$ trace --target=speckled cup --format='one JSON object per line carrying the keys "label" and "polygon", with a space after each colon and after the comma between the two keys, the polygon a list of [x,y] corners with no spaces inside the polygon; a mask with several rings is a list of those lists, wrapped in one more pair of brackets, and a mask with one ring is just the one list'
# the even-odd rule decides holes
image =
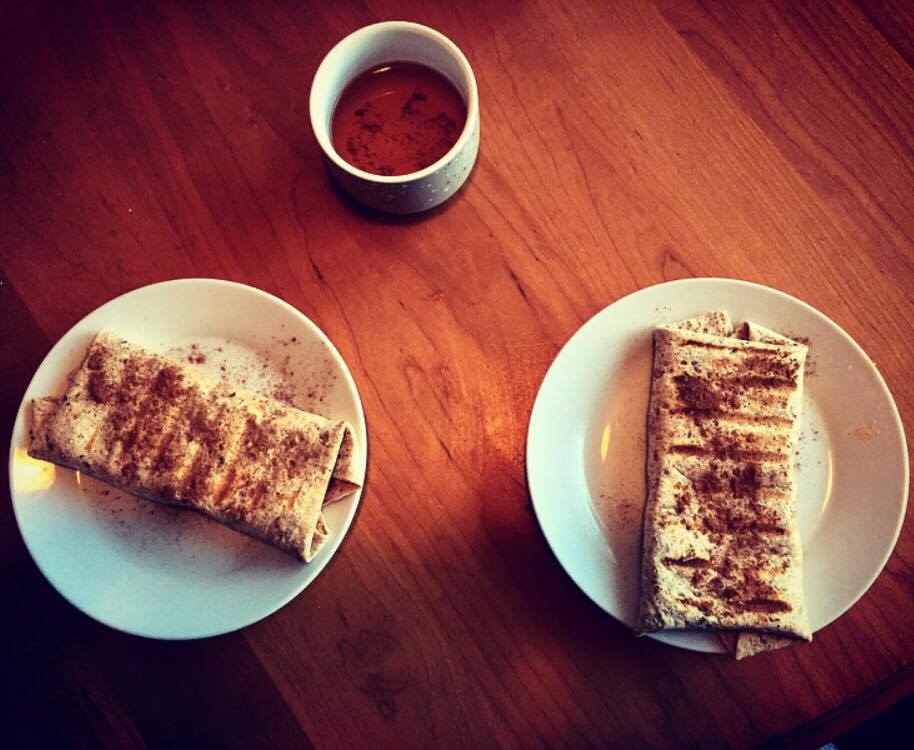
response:
{"label": "speckled cup", "polygon": [[[310,114],[313,131],[326,157],[333,175],[342,188],[355,199],[376,210],[400,214],[416,213],[435,207],[451,197],[466,181],[476,160],[479,146],[479,115],[477,86],[472,69],[460,49],[444,35],[426,26],[408,22],[383,22],[361,28],[343,39],[326,55],[316,72],[310,95]],[[467,122],[457,142],[441,159],[423,170],[400,176],[382,176],[363,171],[344,160],[332,146],[331,121],[334,108],[346,84],[366,69],[390,61],[416,62],[435,69],[453,83],[467,104]]]}

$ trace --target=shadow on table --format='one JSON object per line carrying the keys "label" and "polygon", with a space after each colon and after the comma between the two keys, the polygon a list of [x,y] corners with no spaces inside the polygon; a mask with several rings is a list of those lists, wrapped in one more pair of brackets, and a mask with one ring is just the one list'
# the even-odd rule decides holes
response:
{"label": "shadow on table", "polygon": [[482,549],[489,558],[487,565],[494,571],[495,566],[503,569],[511,578],[516,591],[521,594],[531,613],[548,612],[548,626],[587,649],[596,649],[605,655],[614,650],[618,656],[638,643],[629,628],[607,614],[582,591],[565,571],[552,551],[535,515],[531,499],[521,473],[508,462],[496,462],[479,479],[478,486],[483,488],[478,494],[484,532],[488,542]]}

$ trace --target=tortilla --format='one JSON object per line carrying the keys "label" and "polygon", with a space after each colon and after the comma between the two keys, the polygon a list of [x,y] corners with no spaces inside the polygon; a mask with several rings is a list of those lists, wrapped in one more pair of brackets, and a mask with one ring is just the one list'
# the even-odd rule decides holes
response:
{"label": "tortilla", "polygon": [[62,397],[33,400],[29,442],[29,455],[78,470],[146,499],[194,510],[310,562],[329,535],[321,513],[324,503],[339,499],[359,487],[352,464],[354,441],[348,424],[305,412],[270,398],[236,388],[146,350],[106,331],[96,336]]}
{"label": "tortilla", "polygon": [[733,655],[737,661],[764,652],[782,649],[797,644],[799,640],[791,636],[781,636],[762,633],[750,632],[720,631],[719,637],[727,652]]}
{"label": "tortilla", "polygon": [[[656,329],[650,410],[647,472],[648,492],[643,524],[641,603],[637,628],[640,632],[682,629],[712,629],[746,631],[805,640],[811,639],[802,589],[802,554],[797,526],[793,460],[798,437],[806,347],[750,322],[737,337],[725,313],[714,313]],[[746,652],[775,642],[751,636],[736,650]]]}

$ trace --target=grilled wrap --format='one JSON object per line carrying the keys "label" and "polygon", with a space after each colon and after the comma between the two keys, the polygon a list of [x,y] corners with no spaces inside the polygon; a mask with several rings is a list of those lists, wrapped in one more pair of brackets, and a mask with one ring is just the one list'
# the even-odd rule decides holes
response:
{"label": "grilled wrap", "polygon": [[647,471],[648,493],[643,522],[641,602],[637,628],[641,633],[669,629],[711,629],[748,631],[735,648],[742,656],[783,643],[782,637],[810,640],[802,587],[802,553],[797,529],[793,460],[798,436],[806,346],[749,323],[737,334],[723,312],[656,328],[650,408]]}
{"label": "grilled wrap", "polygon": [[106,331],[96,336],[62,397],[33,400],[28,450],[30,455],[81,471],[146,499],[195,510],[310,562],[328,536],[321,507],[359,487],[352,465],[353,437],[348,424],[305,412],[267,397],[239,389],[146,350]]}

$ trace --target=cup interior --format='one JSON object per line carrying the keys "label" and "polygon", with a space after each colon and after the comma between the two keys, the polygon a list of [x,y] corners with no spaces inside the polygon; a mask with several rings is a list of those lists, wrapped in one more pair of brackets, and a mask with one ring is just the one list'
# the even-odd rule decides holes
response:
{"label": "cup interior", "polygon": [[430,28],[417,24],[405,22],[383,22],[359,29],[343,39],[327,54],[318,69],[312,85],[310,100],[310,114],[315,136],[328,157],[345,170],[372,179],[379,178],[383,181],[401,181],[405,178],[413,178],[415,174],[386,177],[366,173],[345,161],[336,151],[332,144],[331,125],[333,112],[345,86],[363,71],[386,62],[402,61],[422,64],[443,74],[458,90],[467,106],[467,123],[455,148],[461,144],[476,112],[476,85],[471,69],[462,52],[446,37]]}

